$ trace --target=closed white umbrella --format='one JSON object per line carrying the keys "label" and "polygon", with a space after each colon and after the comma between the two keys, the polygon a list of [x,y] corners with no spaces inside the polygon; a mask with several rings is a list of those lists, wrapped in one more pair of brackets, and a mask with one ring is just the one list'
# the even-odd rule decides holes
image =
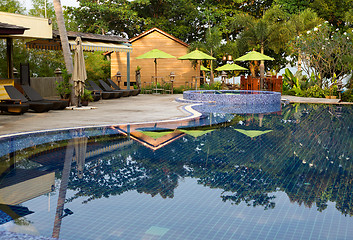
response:
{"label": "closed white umbrella", "polygon": [[80,100],[82,93],[83,95],[85,81],[87,78],[86,70],[85,65],[83,51],[82,45],[82,41],[80,37],[77,37],[75,41],[76,43],[74,59],[74,66],[73,70],[72,79],[74,83],[75,95],[78,99],[77,104],[78,108],[80,105]]}

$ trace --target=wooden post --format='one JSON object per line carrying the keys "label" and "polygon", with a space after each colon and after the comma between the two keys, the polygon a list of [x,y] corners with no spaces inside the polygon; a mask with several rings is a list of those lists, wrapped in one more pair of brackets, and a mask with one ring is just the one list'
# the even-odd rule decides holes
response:
{"label": "wooden post", "polygon": [[6,38],[7,48],[7,67],[8,77],[9,79],[13,79],[14,75],[13,77],[13,39],[11,38]]}

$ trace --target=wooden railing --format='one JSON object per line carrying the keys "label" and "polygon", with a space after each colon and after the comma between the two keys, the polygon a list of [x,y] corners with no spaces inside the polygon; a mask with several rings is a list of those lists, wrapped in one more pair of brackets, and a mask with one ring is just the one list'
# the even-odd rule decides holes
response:
{"label": "wooden railing", "polygon": [[273,76],[264,78],[264,89],[261,89],[261,81],[260,77],[254,77],[250,76],[244,77],[246,76],[241,76],[240,80],[240,84],[241,90],[266,90],[270,91],[281,92],[282,94],[282,87],[283,81],[282,76],[277,76],[279,77]]}

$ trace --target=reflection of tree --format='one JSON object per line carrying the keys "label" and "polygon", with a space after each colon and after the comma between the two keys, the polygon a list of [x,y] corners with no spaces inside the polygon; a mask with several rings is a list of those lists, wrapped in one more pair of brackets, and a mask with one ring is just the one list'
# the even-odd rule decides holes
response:
{"label": "reflection of tree", "polygon": [[[233,204],[237,205],[244,201],[249,206],[264,206],[265,209],[274,208],[276,203],[270,201],[276,197],[274,196],[268,196],[268,193],[276,190],[274,185],[272,183],[273,179],[265,173],[260,170],[258,170],[242,166],[240,167],[238,166],[233,170],[225,172],[213,171],[207,172],[207,174],[202,173],[198,183],[213,188],[219,188],[224,189],[224,191],[221,196],[221,197],[224,202],[229,201]],[[198,174],[194,175],[198,177]]]}
{"label": "reflection of tree", "polygon": [[[178,178],[186,176],[198,178],[198,182],[207,187],[224,189],[221,197],[224,202],[230,202],[235,205],[244,202],[250,206],[262,206],[267,210],[275,207],[273,191],[281,190],[287,194],[291,202],[308,207],[316,206],[318,211],[322,211],[326,209],[328,201],[336,202],[337,209],[345,214],[352,214],[351,201],[352,164],[347,160],[352,154],[351,142],[353,142],[351,130],[345,127],[353,125],[353,120],[347,116],[353,113],[352,108],[345,108],[339,118],[332,114],[336,111],[334,107],[320,106],[296,105],[283,108],[284,116],[276,114],[261,116],[254,114],[238,117],[234,121],[203,136],[196,138],[187,135],[155,151],[138,144],[105,155],[86,164],[82,183],[73,176],[69,187],[78,191],[74,197],[89,196],[88,201],[97,198],[120,194],[128,190],[135,190],[153,195],[159,194],[165,198],[174,196],[174,190],[178,185]],[[234,130],[235,128],[254,129],[270,129],[274,131],[252,139]],[[99,143],[104,146],[104,142]]]}
{"label": "reflection of tree", "polygon": [[[86,203],[95,199],[118,195],[130,190],[135,190],[141,193],[146,193],[155,196],[159,194],[164,198],[174,198],[174,190],[178,185],[178,178],[184,174],[182,163],[169,162],[161,159],[150,157],[153,155],[158,156],[160,155],[148,149],[144,148],[139,152],[131,152],[131,148],[127,148],[105,154],[95,159],[90,161],[85,164],[82,179],[76,177],[75,169],[73,169],[70,179],[69,188],[77,191],[75,195],[68,201],[84,196],[90,196],[84,202]],[[135,148],[140,145],[135,144],[131,147]],[[146,153],[141,155],[142,151]],[[143,159],[139,160],[140,156]],[[176,168],[182,168],[177,170]]]}
{"label": "reflection of tree", "polygon": [[[353,175],[352,167],[353,143],[353,111],[352,107],[345,107],[341,110],[335,106],[299,105],[283,107],[283,115],[276,114],[260,116],[254,114],[235,117],[232,122],[227,122],[223,127],[211,125],[213,131],[197,138],[186,135],[155,151],[136,143],[87,159],[83,169],[82,180],[77,177],[76,171],[73,167],[70,177],[69,188],[76,191],[73,200],[79,197],[87,197],[85,202],[100,198],[121,194],[126,191],[133,190],[155,196],[159,194],[164,198],[172,198],[180,177],[196,177],[199,183],[207,187],[223,189],[221,197],[224,202],[235,204],[244,202],[251,206],[261,206],[267,209],[275,207],[273,192],[280,190],[287,194],[291,202],[308,207],[316,207],[318,211],[325,211],[329,201],[335,202],[337,209],[345,215],[353,215],[352,201]],[[95,148],[106,149],[115,142],[128,140],[120,135],[108,135],[104,137],[90,137],[87,149],[89,151]],[[273,131],[252,139],[234,130],[235,128],[252,129],[269,129]],[[199,129],[207,130],[205,126]]]}

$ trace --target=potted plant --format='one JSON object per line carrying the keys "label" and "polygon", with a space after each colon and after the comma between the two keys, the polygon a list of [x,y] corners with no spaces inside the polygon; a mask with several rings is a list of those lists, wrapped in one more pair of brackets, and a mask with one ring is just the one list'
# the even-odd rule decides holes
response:
{"label": "potted plant", "polygon": [[81,102],[82,106],[87,106],[89,102],[92,102],[94,100],[92,94],[92,92],[90,90],[84,89],[84,91],[82,95],[81,96]]}
{"label": "potted plant", "polygon": [[59,82],[57,80],[56,83],[56,90],[58,94],[61,98],[61,99],[66,100],[67,100],[69,104],[69,102],[72,89],[72,84],[69,83],[69,80],[71,76],[69,73],[68,75],[66,70],[63,70],[63,80]]}

